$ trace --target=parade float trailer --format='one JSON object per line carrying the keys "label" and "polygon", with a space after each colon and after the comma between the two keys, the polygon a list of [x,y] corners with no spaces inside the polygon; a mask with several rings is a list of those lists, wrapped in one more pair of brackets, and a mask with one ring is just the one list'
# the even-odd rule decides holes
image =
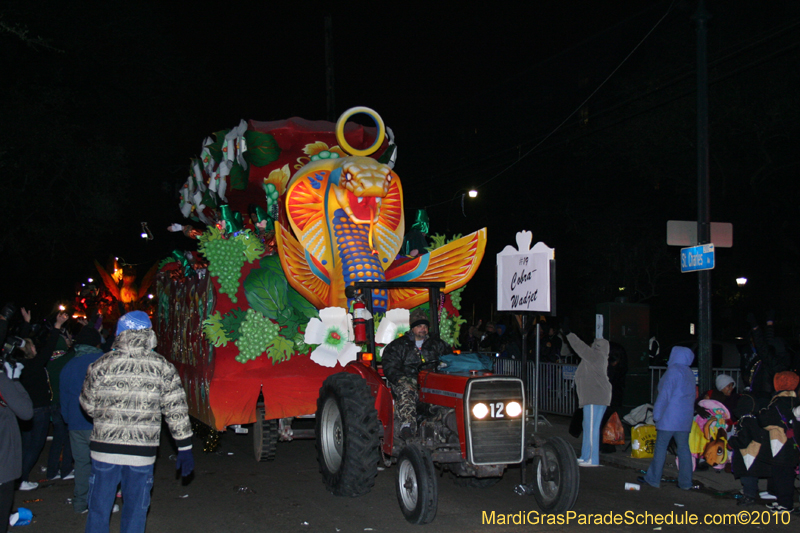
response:
{"label": "parade float trailer", "polygon": [[[355,108],[345,112],[336,124],[295,118],[272,122],[243,121],[234,129],[219,131],[204,140],[200,157],[190,161],[189,176],[181,191],[180,208],[187,221],[170,227],[197,241],[196,251],[175,250],[161,265],[157,278],[158,311],[154,322],[161,352],[177,366],[186,391],[192,416],[217,431],[233,428],[252,433],[256,460],[273,460],[277,441],[314,437],[314,429],[302,429],[293,420],[314,416],[322,383],[355,359],[359,348],[355,343],[350,312],[353,302],[344,292],[354,281],[444,282],[441,301],[433,303],[445,337],[452,342],[458,337],[460,288],[472,277],[484,254],[486,229],[448,242],[440,240],[432,251],[412,258],[400,255],[405,229],[402,185],[393,168],[397,150],[379,115],[368,108]],[[407,329],[408,308],[429,304],[427,288],[376,291],[368,307],[391,337]],[[376,126],[366,127],[347,121],[355,114],[367,114]]]}
{"label": "parade float trailer", "polygon": [[[314,436],[322,480],[333,495],[356,497],[371,491],[380,466],[396,465],[395,488],[400,509],[409,522],[422,525],[435,519],[438,503],[438,468],[466,486],[485,487],[494,484],[511,464],[522,466],[518,494],[533,494],[542,510],[560,514],[572,508],[578,495],[579,475],[574,451],[562,438],[544,439],[530,433],[523,380],[491,373],[490,367],[454,371],[466,358],[457,356],[448,368],[424,366],[419,369],[420,399],[417,434],[400,439],[394,429],[394,401],[376,359],[380,348],[408,330],[409,309],[421,306],[428,308],[432,332],[454,346],[458,336],[460,291],[481,263],[486,243],[486,229],[446,242],[440,237],[427,254],[401,255],[405,233],[402,185],[393,168],[395,151],[380,117],[368,108],[353,108],[334,124],[296,119],[271,123],[243,122],[234,130],[219,132],[204,142],[202,158],[193,162],[180,204],[184,215],[205,224],[204,230],[177,223],[171,228],[199,241],[196,252],[175,251],[158,272],[158,314],[156,322],[160,351],[178,366],[193,417],[216,429],[252,424],[255,456],[259,460],[274,459],[277,440]],[[368,114],[376,127],[347,126],[347,120],[355,113]],[[295,431],[292,420],[314,416],[315,430]],[[528,461],[533,463],[534,481],[525,484]]]}

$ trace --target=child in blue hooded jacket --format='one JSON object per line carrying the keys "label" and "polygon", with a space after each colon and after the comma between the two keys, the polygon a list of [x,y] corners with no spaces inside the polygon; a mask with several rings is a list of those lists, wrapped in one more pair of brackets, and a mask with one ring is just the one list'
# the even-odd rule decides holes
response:
{"label": "child in blue hooded jacket", "polygon": [[639,482],[658,488],[660,484],[668,446],[671,440],[675,438],[679,463],[678,487],[684,490],[691,490],[692,484],[693,463],[689,445],[689,435],[691,430],[696,393],[695,378],[690,366],[694,359],[694,354],[688,347],[674,346],[671,352],[667,366],[667,370],[661,378],[658,385],[658,395],[654,406],[653,417],[656,425],[657,435],[653,458],[644,477],[639,477]]}

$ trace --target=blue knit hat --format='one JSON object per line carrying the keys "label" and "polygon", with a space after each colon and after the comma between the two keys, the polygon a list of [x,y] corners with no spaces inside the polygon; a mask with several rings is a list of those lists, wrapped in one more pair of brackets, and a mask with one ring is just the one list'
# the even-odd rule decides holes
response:
{"label": "blue knit hat", "polygon": [[141,311],[132,311],[121,317],[118,322],[116,332],[117,336],[127,330],[138,330],[152,328],[151,322],[147,314]]}

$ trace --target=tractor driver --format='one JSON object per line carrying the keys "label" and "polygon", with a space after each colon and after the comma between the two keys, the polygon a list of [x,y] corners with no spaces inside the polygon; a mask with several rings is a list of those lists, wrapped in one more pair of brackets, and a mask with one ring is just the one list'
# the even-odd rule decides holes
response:
{"label": "tractor driver", "polygon": [[418,375],[421,364],[438,360],[440,356],[452,353],[451,347],[439,338],[429,336],[429,321],[425,312],[418,309],[412,312],[410,318],[410,329],[406,334],[387,345],[382,354],[382,363],[385,376],[388,380],[395,399],[395,417],[400,423],[399,437],[406,440],[416,434],[417,424],[416,417],[417,413],[416,406],[419,396]]}

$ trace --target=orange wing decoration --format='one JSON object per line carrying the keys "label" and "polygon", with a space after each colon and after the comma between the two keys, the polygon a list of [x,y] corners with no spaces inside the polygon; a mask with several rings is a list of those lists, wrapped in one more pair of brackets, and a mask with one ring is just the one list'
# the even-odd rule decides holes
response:
{"label": "orange wing decoration", "polygon": [[[394,267],[386,272],[386,281],[442,281],[447,282],[443,292],[448,293],[463,286],[472,278],[484,255],[487,235],[487,230],[484,228],[478,231],[445,245],[404,264]],[[412,308],[427,301],[428,293],[426,289],[395,289],[390,291],[388,309],[399,308]]]}
{"label": "orange wing decoration", "polygon": [[149,270],[144,277],[139,288],[138,295],[138,300],[142,300],[150,287],[158,271],[158,263],[155,263]]}
{"label": "orange wing decoration", "polygon": [[120,300],[120,288],[117,283],[105,269],[95,260],[94,262],[97,270],[101,276],[106,287],[115,299],[116,300]]}
{"label": "orange wing decoration", "polygon": [[330,301],[330,276],[324,266],[319,263],[314,257],[307,253],[301,244],[294,238],[289,230],[278,223],[275,225],[277,246],[280,251],[279,255],[282,267],[291,286],[306,298],[313,305],[320,309],[328,306]]}

